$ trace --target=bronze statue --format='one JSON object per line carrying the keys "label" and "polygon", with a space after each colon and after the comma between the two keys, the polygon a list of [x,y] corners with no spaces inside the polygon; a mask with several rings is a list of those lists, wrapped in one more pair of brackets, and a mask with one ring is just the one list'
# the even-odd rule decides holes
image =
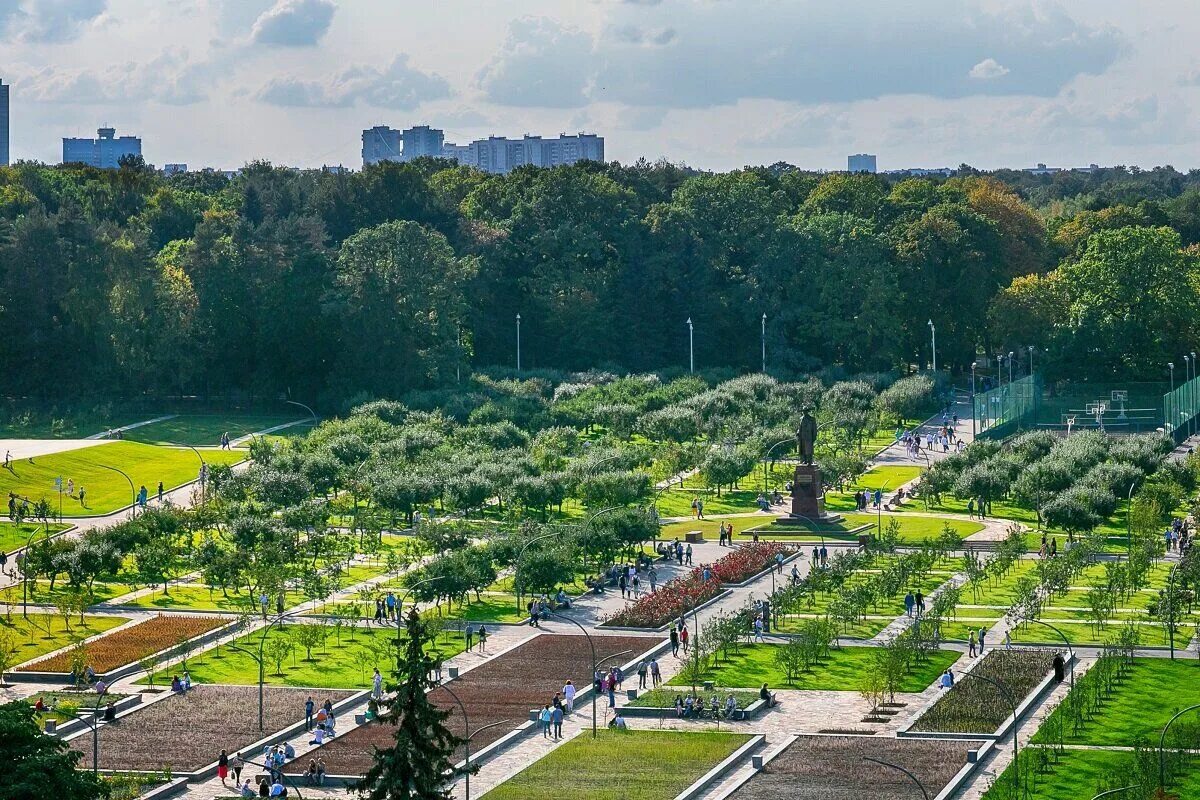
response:
{"label": "bronze statue", "polygon": [[798,454],[802,463],[811,466],[814,462],[814,449],[817,436],[817,424],[814,418],[810,415],[809,410],[805,409],[796,433]]}

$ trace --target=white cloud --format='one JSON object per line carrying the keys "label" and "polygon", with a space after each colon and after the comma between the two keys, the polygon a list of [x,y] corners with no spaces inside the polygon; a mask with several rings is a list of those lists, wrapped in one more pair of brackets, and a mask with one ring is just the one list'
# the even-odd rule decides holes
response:
{"label": "white cloud", "polygon": [[1010,72],[1009,68],[1002,65],[992,58],[987,58],[973,66],[968,73],[969,77],[976,80],[989,80],[1002,77]]}
{"label": "white cloud", "polygon": [[251,33],[252,40],[258,43],[285,46],[315,46],[329,29],[337,6],[330,0],[279,0],[273,6],[258,17],[253,26]]}
{"label": "white cloud", "polygon": [[835,138],[836,133],[841,139],[849,129],[849,115],[845,112],[826,105],[799,109],[774,117],[770,124],[740,138],[738,145],[759,148],[807,148],[827,144]]}
{"label": "white cloud", "polygon": [[360,103],[367,106],[398,110],[412,110],[424,102],[448,97],[451,93],[449,83],[442,77],[433,73],[427,73],[409,65],[407,55],[397,55],[386,69],[380,70],[371,66],[354,65],[323,81],[311,81],[293,77],[280,77],[272,80],[258,91],[255,97],[267,104],[286,107],[349,107]]}
{"label": "white cloud", "polygon": [[14,68],[17,78],[15,82],[22,98],[36,102],[73,105],[156,102],[168,105],[189,105],[205,101],[220,69],[205,61],[192,62],[186,49],[164,52],[146,62],[120,62],[101,70],[64,68],[49,66],[36,69],[18,65]]}
{"label": "white cloud", "polygon": [[570,108],[586,105],[589,81],[594,69],[592,36],[578,29],[562,25],[551,18],[526,18],[513,21],[509,27],[507,38],[501,49],[477,75],[476,82],[488,99],[500,105]]}
{"label": "white cloud", "polygon": [[99,19],[107,9],[107,0],[0,0],[0,31],[8,38],[34,43],[71,41],[76,38],[85,28]]}

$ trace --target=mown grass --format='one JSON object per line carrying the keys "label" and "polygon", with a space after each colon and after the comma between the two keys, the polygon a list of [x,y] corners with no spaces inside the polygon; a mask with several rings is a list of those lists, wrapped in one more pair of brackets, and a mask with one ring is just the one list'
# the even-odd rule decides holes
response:
{"label": "mown grass", "polygon": [[[281,671],[268,655],[265,667],[265,683],[272,685],[336,689],[370,689],[373,668],[377,667],[386,675],[394,668],[395,660],[391,648],[397,634],[396,627],[372,628],[343,627],[340,632],[330,625],[319,626],[326,634],[326,642],[315,647],[310,659],[294,633],[302,624],[293,624],[272,628],[266,635],[266,652],[270,649],[272,640],[287,639],[295,648],[282,664]],[[249,685],[257,685],[260,668],[250,653],[258,654],[263,633],[254,632],[188,659],[186,665],[194,683]],[[446,631],[438,635],[435,645],[445,659],[451,657],[466,648],[462,636]],[[169,683],[172,675],[179,674],[184,668],[180,665],[157,672],[154,683]]]}
{"label": "mown grass", "polygon": [[[1048,771],[1040,771],[1029,777],[1030,800],[1083,800],[1094,797],[1103,791],[1127,786],[1135,773],[1133,752],[1123,751],[1083,750],[1067,750],[1051,761]],[[1171,797],[1190,798],[1200,797],[1200,771],[1192,771],[1173,781],[1169,789]],[[1010,797],[1013,779],[1011,765],[992,783],[995,787],[984,794],[982,800]],[[1119,792],[1111,797],[1115,799],[1129,794]],[[1025,770],[1022,770],[1022,781],[1025,782]]]}
{"label": "mown grass", "polygon": [[[44,535],[52,535],[71,527],[67,524],[50,523],[44,526],[40,523],[24,522],[18,525],[9,521],[0,521],[0,552],[11,552],[25,547],[32,537],[37,541],[41,541]],[[38,531],[37,535],[33,537],[34,531]]]}
{"label": "mown grass", "polygon": [[218,447],[222,433],[227,433],[234,439],[288,422],[299,421],[301,417],[290,415],[193,414],[186,414],[129,430],[123,435],[126,440],[155,444],[182,444]]}
{"label": "mown grass", "polygon": [[62,616],[30,613],[26,619],[15,609],[11,620],[0,616],[0,630],[12,632],[16,650],[13,665],[28,661],[67,646],[79,639],[90,637],[129,622],[129,618],[110,616],[86,615],[81,624],[78,615],[73,615],[67,623]]}
{"label": "mown grass", "polygon": [[[32,464],[27,460],[13,460],[10,469],[0,469],[0,496],[6,496],[11,492],[34,501],[45,498],[57,512],[58,494],[54,486],[54,479],[61,476],[65,482],[74,479],[76,490],[74,497],[63,497],[63,517],[77,517],[110,513],[133,502],[133,493],[143,484],[154,497],[159,480],[169,490],[196,479],[200,466],[196,453],[186,448],[160,447],[132,441],[117,441],[95,446],[35,457]],[[213,449],[204,452],[204,460],[211,465],[236,463],[246,457],[245,451],[225,451]],[[124,476],[100,465],[105,465],[124,471],[133,482],[133,491]],[[86,489],[85,505],[78,500],[78,489]]]}
{"label": "mown grass", "polygon": [[749,735],[710,732],[626,731],[604,730],[595,740],[589,735],[579,736],[546,755],[513,777],[483,795],[488,800],[615,800],[670,800],[748,741]]}
{"label": "mown grass", "polygon": [[[789,683],[783,670],[775,663],[776,644],[750,644],[706,672],[700,680],[712,680],[717,687],[754,688],[766,683],[774,688],[838,691],[856,691],[862,687],[863,676],[874,669],[873,647],[850,647],[834,648],[827,659]],[[926,662],[914,666],[901,682],[898,692],[921,692],[934,682],[941,673],[958,659],[959,653],[951,651],[934,651]],[[667,686],[691,686],[680,674],[668,681]]]}

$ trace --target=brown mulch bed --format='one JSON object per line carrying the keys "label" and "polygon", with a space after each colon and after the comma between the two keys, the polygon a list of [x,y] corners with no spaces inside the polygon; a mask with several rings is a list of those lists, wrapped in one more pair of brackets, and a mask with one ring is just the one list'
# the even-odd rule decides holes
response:
{"label": "brown mulch bed", "polygon": [[731,800],[777,800],[782,797],[800,800],[908,800],[921,795],[909,778],[899,771],[863,760],[867,756],[894,763],[913,772],[933,797],[937,794],[965,764],[967,750],[982,747],[982,741],[904,739],[876,736],[802,736],[731,796]]}
{"label": "brown mulch bed", "polygon": [[[202,616],[160,615],[146,621],[102,636],[86,645],[89,666],[98,673],[102,674],[134,662],[208,632],[231,622],[231,618]],[[23,666],[20,671],[68,673],[72,670],[70,650]]]}
{"label": "brown mulch bed", "polygon": [[[264,733],[258,730],[258,686],[197,685],[185,695],[174,695],[164,700],[152,703],[120,719],[116,724],[100,726],[100,768],[111,770],[141,770],[191,772],[216,761],[222,748],[231,753],[283,728],[303,720],[305,699],[312,694],[311,690],[269,687],[264,690]],[[83,753],[80,767],[91,767],[92,736],[91,731],[69,742],[72,748]],[[313,698],[320,704],[327,698],[336,703],[354,693],[347,691],[323,691]]]}
{"label": "brown mulch bed", "polygon": [[[472,753],[476,753],[528,720],[528,711],[549,702],[569,678],[580,689],[591,686],[591,651],[585,636],[543,634],[464,674],[449,684],[467,709],[472,732],[495,721],[510,720],[511,724],[496,725],[471,739]],[[372,766],[374,750],[394,744],[394,728],[381,724],[369,724],[350,731],[297,760],[295,769],[303,770],[314,755],[324,756],[328,773],[332,775],[362,775]],[[592,636],[598,659],[626,650],[634,652],[619,659],[623,665],[653,647],[659,640],[652,637],[616,636]],[[453,711],[446,725],[460,737],[464,735],[463,716],[447,692],[437,688],[429,695],[439,707]],[[575,714],[590,714],[590,704],[577,704]],[[624,685],[634,687],[638,678],[634,674]],[[466,754],[460,747],[454,760],[461,760]],[[608,701],[602,699],[601,714]]]}

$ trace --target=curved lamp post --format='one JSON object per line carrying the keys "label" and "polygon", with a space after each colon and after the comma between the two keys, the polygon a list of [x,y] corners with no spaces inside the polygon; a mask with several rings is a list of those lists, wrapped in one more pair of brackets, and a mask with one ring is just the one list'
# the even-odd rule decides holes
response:
{"label": "curved lamp post", "polygon": [[[28,585],[29,581],[28,568],[28,562],[29,554],[33,539],[36,537],[39,531],[35,524],[34,529],[28,538],[24,550],[19,555],[22,574],[22,617],[28,619],[27,609],[28,601]],[[48,535],[48,525],[44,530]]]}
{"label": "curved lamp post", "polygon": [[108,465],[96,463],[97,466],[119,473],[126,479],[129,484],[133,498],[131,509],[131,516],[136,516],[138,497],[138,493],[130,476],[122,470]]}
{"label": "curved lamp post", "polygon": [[190,449],[195,453],[201,464],[200,478],[201,498],[202,505],[205,499],[205,495],[207,468],[207,464],[199,450],[195,446],[184,443],[167,442],[167,444],[177,447],[185,447]]}
{"label": "curved lamp post", "polygon": [[1063,641],[1066,645],[1070,656],[1070,685],[1073,690],[1075,684],[1074,653],[1072,645],[1069,639],[1061,629],[1049,623],[1039,619],[1027,618],[1022,618],[1017,620],[1018,623],[1033,623],[1043,625],[1056,633]]}
{"label": "curved lamp post", "polygon": [[[570,623],[579,628],[586,638],[592,655],[591,684],[592,737],[597,739],[597,699],[598,691],[595,685],[595,674],[603,662],[597,660],[594,642],[590,634],[584,626],[574,619],[562,615],[555,611],[547,611],[549,615]],[[606,662],[612,659],[632,652],[632,650],[626,650],[607,657],[602,661]]]}
{"label": "curved lamp post", "polygon": [[1013,747],[1014,797],[1019,796],[1020,792],[1020,776],[1018,756],[1018,705],[1009,688],[996,680],[979,675],[973,672],[963,673],[961,680],[976,679],[990,684],[998,689],[1012,707],[1013,725],[1011,733],[1013,738]]}
{"label": "curved lamp post", "polygon": [[1165,756],[1164,752],[1165,740],[1168,730],[1175,721],[1184,714],[1194,710],[1200,709],[1200,704],[1196,704],[1185,708],[1175,714],[1164,727],[1160,736],[1159,751],[1159,789],[1165,789]]}
{"label": "curved lamp post", "polygon": [[487,729],[511,722],[511,720],[502,720],[484,725],[472,732],[469,727],[469,719],[465,706],[455,692],[445,683],[438,688],[446,691],[458,706],[464,718],[464,738],[466,771],[465,776],[465,800],[470,800],[470,785],[471,767],[470,740],[477,734]]}
{"label": "curved lamp post", "polygon": [[294,400],[285,400],[286,403],[300,407],[308,411],[313,420],[315,426],[319,422],[319,418],[309,406]]}
{"label": "curved lamp post", "polygon": [[105,691],[98,693],[97,700],[91,714],[85,714],[77,711],[74,716],[82,721],[90,727],[93,733],[93,775],[98,774],[99,745],[98,730],[99,704],[107,693],[107,687],[105,687]]}
{"label": "curved lamp post", "polygon": [[291,612],[280,614],[263,629],[257,654],[251,651],[233,644],[227,645],[230,649],[246,654],[257,662],[259,669],[258,692],[258,724],[260,732],[264,731],[264,695],[265,673],[265,640],[272,627],[282,624],[283,620],[302,613],[303,609],[298,609]]}
{"label": "curved lamp post", "polygon": [[1096,795],[1091,800],[1101,800],[1101,798],[1107,797],[1138,788],[1140,788],[1141,784],[1135,784],[1133,785],[1107,790]]}
{"label": "curved lamp post", "polygon": [[1166,587],[1167,615],[1167,624],[1169,639],[1170,657],[1171,661],[1175,659],[1174,635],[1175,622],[1174,617],[1173,590],[1173,580],[1176,569],[1182,564],[1182,560],[1175,563],[1170,570]]}
{"label": "curved lamp post", "polygon": [[907,775],[920,790],[925,800],[929,800],[930,795],[924,786],[916,776],[910,771],[896,764],[886,761],[870,757],[863,756],[863,760],[877,764],[897,770]]}
{"label": "curved lamp post", "polygon": [[789,438],[778,442],[772,445],[766,452],[763,457],[763,491],[764,496],[768,490],[767,484],[768,476],[767,466],[772,452],[777,448],[785,444],[795,443],[795,438]]}

